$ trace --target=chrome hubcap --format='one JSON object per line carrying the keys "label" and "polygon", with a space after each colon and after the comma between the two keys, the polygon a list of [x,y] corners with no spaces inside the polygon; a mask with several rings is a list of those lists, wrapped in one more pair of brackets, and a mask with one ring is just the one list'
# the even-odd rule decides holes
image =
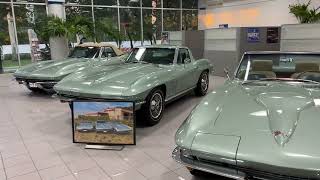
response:
{"label": "chrome hubcap", "polygon": [[208,75],[205,73],[204,73],[201,78],[201,89],[203,92],[207,91],[208,87],[209,81]]}
{"label": "chrome hubcap", "polygon": [[155,93],[151,98],[150,109],[150,113],[153,119],[154,117],[154,119],[158,118],[161,114],[163,106],[162,107],[163,102],[162,95],[159,93]]}

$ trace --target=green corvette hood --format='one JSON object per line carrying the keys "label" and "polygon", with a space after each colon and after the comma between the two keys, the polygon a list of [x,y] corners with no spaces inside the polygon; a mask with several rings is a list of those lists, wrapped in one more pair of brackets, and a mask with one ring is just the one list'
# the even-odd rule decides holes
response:
{"label": "green corvette hood", "polygon": [[66,59],[64,60],[53,60],[40,62],[28,65],[21,68],[17,70],[14,74],[15,77],[22,78],[43,79],[49,79],[53,80],[60,79],[60,77],[63,77],[68,74],[84,66],[88,60],[86,59]]}
{"label": "green corvette hood", "polygon": [[179,146],[185,147],[191,149],[196,155],[205,154],[209,154],[209,158],[217,160],[217,155],[229,158],[230,161],[240,166],[258,168],[267,164],[276,167],[270,172],[278,172],[277,167],[287,167],[293,169],[298,169],[313,170],[320,169],[320,141],[315,141],[320,135],[319,131],[320,123],[319,117],[320,115],[320,88],[314,88],[310,89],[296,85],[289,84],[285,83],[271,82],[267,84],[253,84],[241,85],[241,83],[229,81],[223,86],[208,95],[196,108],[182,125],[179,129],[176,135],[176,141]]}
{"label": "green corvette hood", "polygon": [[130,91],[133,94],[135,94],[134,89],[130,89],[133,84],[144,77],[150,76],[151,74],[165,72],[165,68],[158,65],[150,64],[142,64],[138,63],[134,64],[130,63],[131,64],[126,64],[107,66],[103,65],[93,69],[87,67],[85,70],[77,72],[69,76],[64,79],[54,87],[55,91],[59,93],[76,96],[90,97],[97,98],[110,98],[110,96],[115,96],[119,97],[125,95],[122,93]]}

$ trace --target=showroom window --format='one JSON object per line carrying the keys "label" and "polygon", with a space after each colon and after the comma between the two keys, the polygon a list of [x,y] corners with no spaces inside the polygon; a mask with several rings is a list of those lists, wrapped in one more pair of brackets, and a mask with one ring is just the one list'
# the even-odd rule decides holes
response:
{"label": "showroom window", "polygon": [[150,44],[154,44],[156,40],[160,40],[161,38],[162,25],[161,18],[161,10],[159,9],[153,9],[155,10],[147,9],[143,9],[143,32],[144,41],[148,41],[145,43]]}
{"label": "showroom window", "polygon": [[93,4],[96,5],[101,5],[112,6],[116,6],[117,4],[117,0],[93,0]]}
{"label": "showroom window", "polygon": [[163,8],[180,8],[180,0],[163,0]]}
{"label": "showroom window", "polygon": [[[131,46],[136,46],[160,43],[162,31],[196,30],[198,27],[198,19],[197,0],[104,0],[66,0],[65,9],[67,19],[73,16],[79,16],[86,17],[94,22],[94,27],[93,31],[95,34],[94,38],[90,38],[85,41],[110,42],[116,42],[120,48],[131,48]],[[10,59],[10,63],[4,63],[6,67],[8,64],[14,66],[19,65],[18,61],[12,59],[17,59],[21,58],[21,65],[26,64],[31,62],[29,55],[30,53],[30,44],[28,34],[28,29],[33,29],[34,23],[37,19],[47,13],[46,0],[0,0],[0,13],[1,17],[0,22],[0,37],[2,48],[4,51],[2,55],[6,59]],[[45,47],[45,43],[39,40],[40,49]],[[11,8],[11,4],[14,7],[16,18],[14,18]],[[14,55],[16,51],[14,47],[19,47],[20,54]],[[10,42],[9,29],[9,25],[12,30],[11,36],[13,37]],[[11,43],[15,44],[14,39],[17,39],[19,45],[11,46]],[[8,26],[7,13],[12,18]],[[75,38],[70,41],[75,42]]]}
{"label": "showroom window", "polygon": [[198,0],[182,0],[182,8],[187,9],[197,9],[198,7]]}
{"label": "showroom window", "polygon": [[155,7],[153,6],[154,4],[156,8],[161,8],[161,0],[142,0],[142,6],[145,7]]}
{"label": "showroom window", "polygon": [[163,21],[164,31],[180,31],[181,29],[181,11],[179,10],[164,10],[163,13]]}
{"label": "showroom window", "polygon": [[135,43],[138,41],[141,41],[141,9],[135,8],[121,8],[120,11],[120,31],[126,42],[124,42],[129,44],[124,45],[130,48],[132,48],[138,45],[141,45],[141,43],[139,44]]}
{"label": "showroom window", "polygon": [[[12,7],[14,7],[15,16],[16,28],[17,28],[16,33],[17,33],[20,61],[20,65],[23,65],[31,63],[31,56],[30,51],[28,51],[29,48],[32,43],[33,39],[32,34],[34,32],[33,28],[36,21],[39,21],[43,14],[46,14],[46,6],[42,5],[20,4],[16,4]],[[19,63],[15,61],[12,61],[12,66],[19,66]]]}
{"label": "showroom window", "polygon": [[183,10],[182,13],[182,30],[197,30],[198,28],[198,10]]}
{"label": "showroom window", "polygon": [[91,0],[66,0],[66,4],[70,4],[70,5],[74,4],[79,5],[91,5],[92,4]]}
{"label": "showroom window", "polygon": [[140,0],[119,0],[119,5],[122,6],[136,7],[140,7]]}
{"label": "showroom window", "polygon": [[118,9],[116,8],[96,7],[94,9],[95,24],[96,30],[96,39],[98,42],[109,41],[116,41],[116,37],[115,37],[119,30],[118,25]]}
{"label": "showroom window", "polygon": [[73,16],[79,16],[86,17],[92,19],[92,9],[91,7],[75,6],[66,6],[65,9],[66,13],[66,17],[67,19]]}

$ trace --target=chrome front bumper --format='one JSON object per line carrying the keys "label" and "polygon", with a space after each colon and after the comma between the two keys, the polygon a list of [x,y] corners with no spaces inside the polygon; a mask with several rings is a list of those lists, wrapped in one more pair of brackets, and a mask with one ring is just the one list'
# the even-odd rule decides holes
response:
{"label": "chrome front bumper", "polygon": [[[69,104],[73,102],[74,101],[78,100],[93,101],[98,101],[109,100],[107,99],[97,99],[93,98],[77,97],[70,97],[57,94],[52,95],[53,98],[59,99],[61,103],[69,103]],[[137,101],[139,102],[135,102],[135,110],[137,110],[141,109],[141,106],[147,102],[145,101]],[[121,100],[113,99],[108,99],[111,100],[119,101]]]}
{"label": "chrome front bumper", "polygon": [[172,153],[172,158],[179,163],[189,168],[198,170],[213,174],[229,178],[241,180],[244,180],[246,176],[245,173],[241,172],[240,172],[237,170],[225,167],[218,166],[211,164],[204,163],[197,160],[193,160],[183,156],[181,152],[181,148],[180,147],[176,147]]}

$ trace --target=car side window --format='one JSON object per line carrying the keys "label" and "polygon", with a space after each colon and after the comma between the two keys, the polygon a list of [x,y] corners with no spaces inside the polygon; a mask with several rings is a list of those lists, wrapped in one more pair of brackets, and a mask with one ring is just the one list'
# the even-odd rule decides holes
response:
{"label": "car side window", "polygon": [[184,60],[189,59],[190,59],[190,57],[189,53],[187,49],[180,49],[179,51],[177,63],[180,64],[184,64],[189,63]]}
{"label": "car side window", "polygon": [[116,55],[114,51],[111,47],[105,47],[102,53],[101,58],[107,58],[108,56],[109,53],[111,56],[111,57],[115,57]]}

